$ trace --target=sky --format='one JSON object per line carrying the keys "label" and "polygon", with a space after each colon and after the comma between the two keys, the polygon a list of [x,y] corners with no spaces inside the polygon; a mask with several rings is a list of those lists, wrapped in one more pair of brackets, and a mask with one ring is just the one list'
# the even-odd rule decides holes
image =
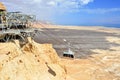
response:
{"label": "sky", "polygon": [[71,25],[120,25],[120,0],[1,0],[5,5],[6,7],[7,5],[7,10],[11,12],[16,11],[20,11],[24,13],[36,15],[38,21],[39,20],[49,22],[54,24]]}

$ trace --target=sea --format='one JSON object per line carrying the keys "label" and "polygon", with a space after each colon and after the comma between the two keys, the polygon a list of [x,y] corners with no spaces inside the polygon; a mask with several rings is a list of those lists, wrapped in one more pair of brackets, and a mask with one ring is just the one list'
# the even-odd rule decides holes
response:
{"label": "sea", "polygon": [[90,27],[96,26],[100,26],[110,28],[120,28],[120,24],[91,24],[87,23],[89,24],[59,24],[59,25],[72,26],[92,26]]}
{"label": "sea", "polygon": [[75,25],[78,26],[100,26],[110,28],[120,28],[120,24],[109,24],[99,25],[95,25],[87,24],[89,25],[83,24],[85,25],[81,24],[83,25]]}
{"label": "sea", "polygon": [[120,24],[116,24],[112,25],[104,25],[105,27],[114,28],[120,28]]}

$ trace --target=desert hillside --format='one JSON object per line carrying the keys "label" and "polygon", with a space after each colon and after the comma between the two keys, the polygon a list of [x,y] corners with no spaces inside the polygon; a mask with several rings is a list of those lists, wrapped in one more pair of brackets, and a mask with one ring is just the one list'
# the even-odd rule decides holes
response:
{"label": "desert hillside", "polygon": [[[37,26],[41,29],[39,33],[41,33],[35,36],[35,41],[30,38],[28,38],[28,42],[24,45],[20,45],[19,41],[16,40],[11,42],[12,41],[5,43],[0,43],[0,80],[52,80],[119,80],[120,78],[120,39],[119,35],[120,35],[119,29],[111,29],[100,27],[93,27],[91,28],[85,27],[55,26],[46,25],[46,27],[41,27],[41,25]],[[73,59],[61,57],[64,50],[65,52],[66,48],[66,43],[61,41],[66,38],[73,44],[72,48],[73,52],[74,50],[78,50],[75,54],[75,59]]]}
{"label": "desert hillside", "polygon": [[1,0],[0,3],[0,80],[120,80],[120,0]]}
{"label": "desert hillside", "polygon": [[[6,43],[0,43],[0,80],[42,80],[119,80],[120,78],[120,62],[119,57],[120,59],[119,50],[120,50],[119,46],[117,47],[113,47],[109,48],[112,50],[101,50],[99,49],[91,51],[95,52],[99,54],[94,54],[90,57],[86,59],[72,59],[66,58],[68,59],[63,58],[59,58],[55,50],[53,49],[51,44],[39,44],[28,38],[28,43],[25,43],[27,44],[21,46],[19,45],[19,41],[10,42]],[[108,37],[107,40],[109,40],[111,42],[120,43],[119,40],[120,39],[113,39],[113,37]]]}
{"label": "desert hillside", "polygon": [[0,80],[65,80],[66,72],[65,74],[64,66],[61,64],[59,64],[60,59],[59,58],[57,55],[56,51],[53,49],[51,44],[39,44],[29,39],[29,42],[22,47],[21,48],[18,41],[6,43],[0,43]]}

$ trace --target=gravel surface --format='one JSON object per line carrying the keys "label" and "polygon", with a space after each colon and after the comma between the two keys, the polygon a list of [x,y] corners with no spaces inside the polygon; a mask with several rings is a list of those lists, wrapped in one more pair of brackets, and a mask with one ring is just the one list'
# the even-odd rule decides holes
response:
{"label": "gravel surface", "polygon": [[[75,53],[75,57],[78,58],[85,58],[89,56],[91,56],[89,55],[94,53],[90,51],[92,50],[90,49],[105,49],[105,50],[110,48],[112,46],[118,46],[118,44],[108,42],[106,39],[106,37],[111,36],[116,37],[120,37],[120,35],[117,35],[113,33],[98,32],[94,30],[93,31],[91,30],[80,30],[64,29],[42,29],[42,31],[38,32],[36,36],[35,37],[35,41],[37,41],[39,43],[49,43],[53,44],[53,45],[57,52],[60,57],[62,57],[63,52],[67,50],[68,47],[67,42],[70,42],[71,44],[71,48]],[[67,41],[66,43],[64,40],[65,38]]]}

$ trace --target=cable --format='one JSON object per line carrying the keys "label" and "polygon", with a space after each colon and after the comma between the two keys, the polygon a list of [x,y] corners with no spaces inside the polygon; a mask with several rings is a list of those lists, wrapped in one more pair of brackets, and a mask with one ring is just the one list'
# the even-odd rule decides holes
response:
{"label": "cable", "polygon": [[[104,67],[105,64],[99,60],[98,59],[94,59],[94,61],[92,58],[88,58],[89,60],[96,63],[96,61],[99,61],[102,65],[103,63],[103,66],[99,65],[99,66]],[[43,33],[49,37],[52,38],[58,42],[60,43],[62,42],[52,36],[50,34],[50,36],[44,32],[41,33]],[[41,26],[50,32],[52,32],[48,30],[50,29],[47,29],[44,25],[40,24]],[[84,57],[86,57],[86,54],[79,54],[82,55]],[[73,48],[72,45],[71,47]],[[66,45],[65,44],[65,46],[66,46]],[[99,56],[99,58],[100,58],[100,57]]]}

